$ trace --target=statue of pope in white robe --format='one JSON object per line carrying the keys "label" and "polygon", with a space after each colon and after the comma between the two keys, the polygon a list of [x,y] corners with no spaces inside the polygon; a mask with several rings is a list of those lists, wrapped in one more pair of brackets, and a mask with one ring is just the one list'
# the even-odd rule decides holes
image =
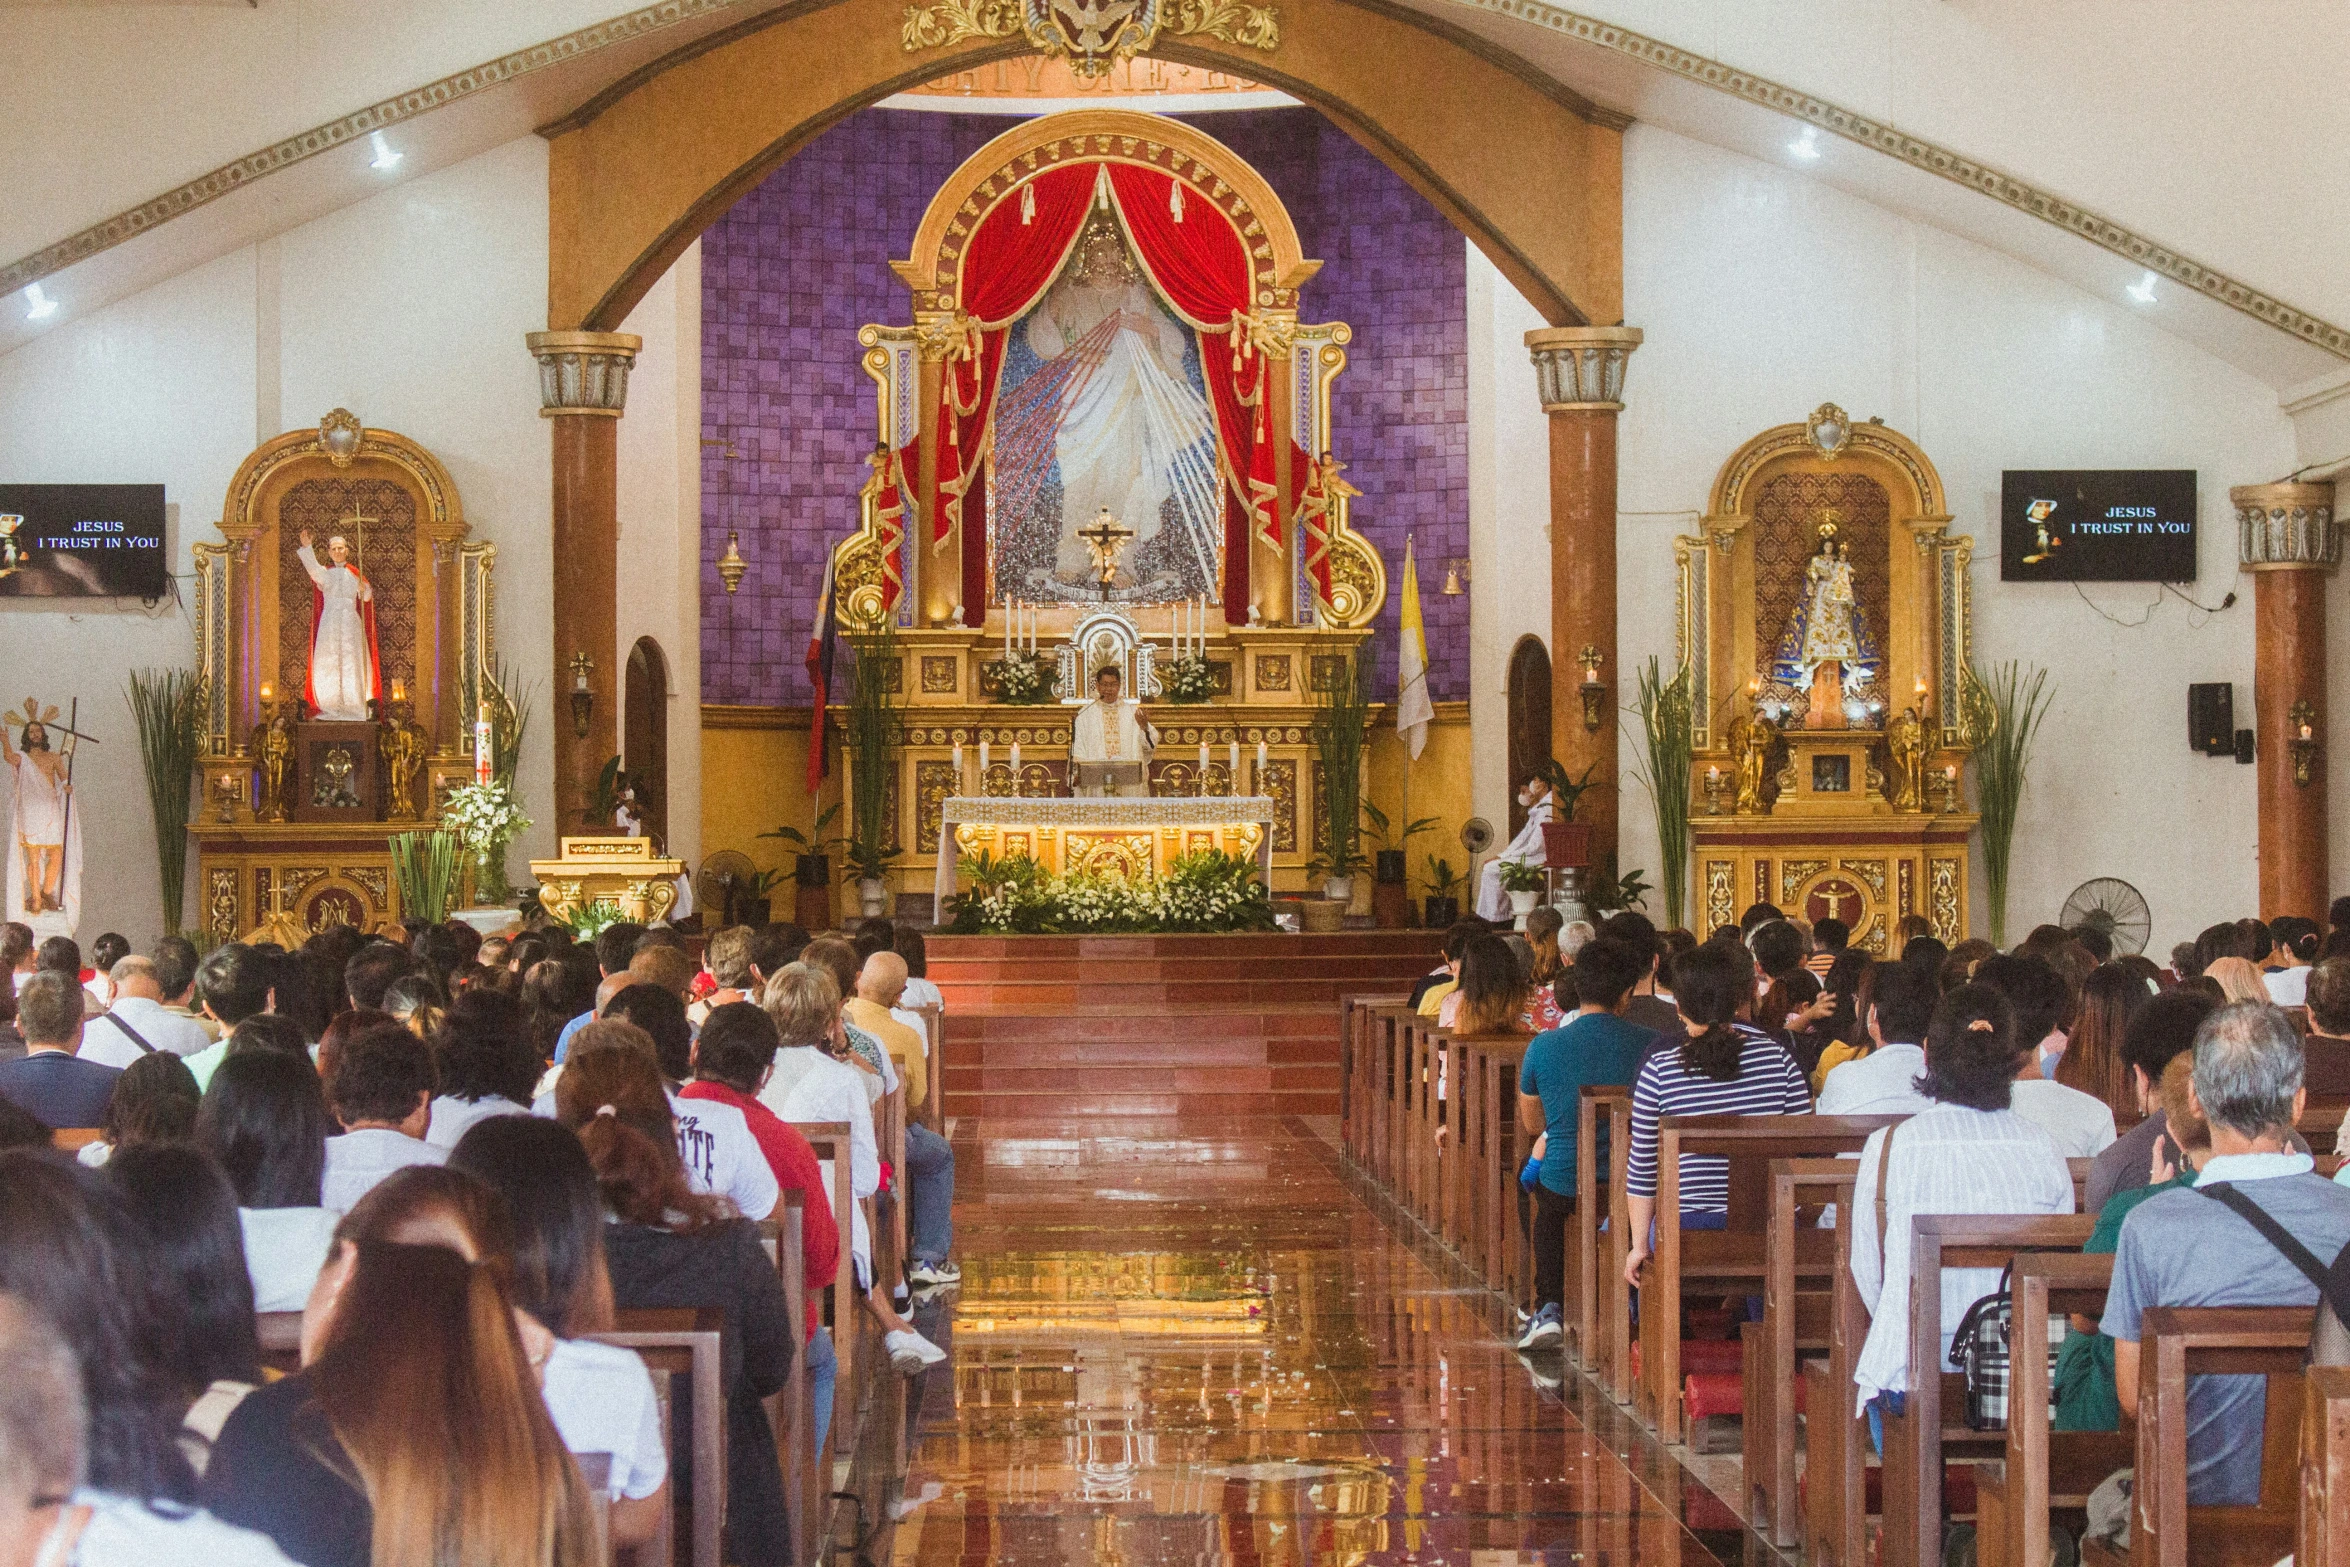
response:
{"label": "statue of pope in white robe", "polygon": [[[1073,728],[1071,755],[1072,763],[1148,764],[1159,733],[1148,723],[1138,702],[1120,700],[1122,677],[1116,668],[1104,668],[1096,677],[1097,700],[1079,708]],[[1148,782],[1115,787],[1114,793],[1127,796],[1148,796]]]}
{"label": "statue of pope in white robe", "polygon": [[374,631],[371,583],[349,563],[349,542],[339,535],[330,538],[324,562],[313,547],[313,531],[303,528],[296,556],[313,583],[317,595],[307,697],[320,720],[364,721],[370,718],[368,703],[379,696],[377,647]]}
{"label": "statue of pope in white robe", "polygon": [[1528,809],[1525,825],[1510,843],[1481,869],[1473,912],[1487,921],[1505,921],[1512,918],[1512,905],[1500,881],[1503,862],[1540,865],[1547,859],[1542,828],[1553,816],[1553,803],[1548,785],[1537,779],[1528,783],[1524,797]]}

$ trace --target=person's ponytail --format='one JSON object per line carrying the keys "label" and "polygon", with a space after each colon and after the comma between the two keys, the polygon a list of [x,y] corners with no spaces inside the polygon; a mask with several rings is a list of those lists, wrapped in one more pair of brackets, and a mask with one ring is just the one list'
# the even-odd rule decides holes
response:
{"label": "person's ponytail", "polygon": [[1730,1024],[1714,1024],[1701,1034],[1687,1038],[1680,1049],[1680,1061],[1686,1072],[1716,1081],[1734,1081],[1739,1077],[1743,1040]]}
{"label": "person's ponytail", "polygon": [[1682,1043],[1678,1061],[1687,1073],[1723,1083],[1739,1078],[1743,1042],[1734,1025],[1743,990],[1748,988],[1750,971],[1741,953],[1731,953],[1709,942],[1680,955],[1673,963],[1671,978],[1676,1005],[1685,1021],[1700,1028]]}

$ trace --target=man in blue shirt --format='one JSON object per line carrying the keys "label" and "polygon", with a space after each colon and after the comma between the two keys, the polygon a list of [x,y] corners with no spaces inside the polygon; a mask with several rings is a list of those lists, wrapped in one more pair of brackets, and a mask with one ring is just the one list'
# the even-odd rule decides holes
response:
{"label": "man in blue shirt", "polygon": [[28,978],[19,988],[19,1025],[26,1042],[27,1056],[0,1064],[0,1095],[51,1129],[99,1127],[122,1071],[75,1056],[83,1030],[83,992],[76,974],[42,971]]}
{"label": "man in blue shirt", "polygon": [[1579,1008],[1564,1026],[1535,1036],[1522,1060],[1517,1117],[1524,1134],[1544,1137],[1540,1176],[1533,1193],[1534,1314],[1517,1343],[1521,1350],[1553,1345],[1561,1338],[1567,1229],[1575,1216],[1577,1135],[1581,1088],[1591,1085],[1630,1085],[1651,1032],[1625,1021],[1622,1014],[1633,988],[1650,970],[1649,955],[1609,936],[1588,942],[1576,955],[1572,981]]}

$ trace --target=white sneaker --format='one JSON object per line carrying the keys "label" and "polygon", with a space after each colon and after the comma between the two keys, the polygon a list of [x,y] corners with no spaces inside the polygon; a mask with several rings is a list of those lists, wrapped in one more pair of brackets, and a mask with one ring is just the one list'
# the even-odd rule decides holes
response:
{"label": "white sneaker", "polygon": [[960,1283],[962,1276],[960,1267],[948,1261],[931,1262],[915,1261],[908,1271],[908,1280],[917,1289]]}
{"label": "white sneaker", "polygon": [[913,1376],[947,1359],[946,1352],[919,1333],[909,1329],[893,1331],[885,1335],[885,1348],[890,1356],[893,1368],[902,1376]]}

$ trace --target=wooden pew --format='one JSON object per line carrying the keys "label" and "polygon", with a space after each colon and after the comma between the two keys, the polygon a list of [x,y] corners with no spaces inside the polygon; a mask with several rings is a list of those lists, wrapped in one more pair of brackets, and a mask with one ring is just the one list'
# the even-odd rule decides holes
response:
{"label": "wooden pew", "polygon": [[2301,1504],[2295,1555],[2297,1567],[2350,1567],[2350,1367],[2312,1367],[2305,1374],[2300,1452]]}
{"label": "wooden pew", "polygon": [[877,1195],[873,1220],[873,1257],[876,1279],[886,1291],[894,1291],[902,1284],[909,1255],[907,1225],[910,1177],[906,1160],[906,1098],[902,1085],[876,1101],[873,1107],[878,1155],[893,1174],[887,1193]]}
{"label": "wooden pew", "polygon": [[1463,1082],[1460,1144],[1461,1174],[1456,1220],[1458,1249],[1475,1273],[1491,1287],[1522,1303],[1528,1298],[1520,1264],[1523,1247],[1511,1247],[1511,1238],[1520,1236],[1517,1172],[1530,1141],[1519,1132],[1516,1116],[1518,1074],[1531,1035],[1474,1036],[1463,1041]]}
{"label": "wooden pew", "polygon": [[[1606,1329],[1602,1316],[1603,1304],[1612,1299],[1607,1285],[1601,1218],[1602,1200],[1620,1185],[1620,1180],[1603,1182],[1597,1162],[1598,1128],[1620,1112],[1622,1124],[1615,1132],[1628,1136],[1630,1085],[1585,1085],[1579,1092],[1575,1175],[1576,1219],[1568,1242],[1563,1293],[1574,1309],[1565,1316],[1566,1341],[1581,1365],[1599,1375],[1609,1364]],[[1614,1225],[1615,1239],[1622,1238],[1622,1225]]]}
{"label": "wooden pew", "polygon": [[[1631,1356],[1631,1289],[1624,1275],[1629,1251],[1629,1199],[1625,1188],[1630,1138],[1631,1100],[1628,1091],[1622,1097],[1603,1100],[1609,1132],[1609,1177],[1606,1189],[1608,1227],[1592,1259],[1597,1265],[1599,1333],[1601,1356],[1598,1372],[1604,1389],[1616,1403],[1631,1403],[1633,1396]],[[1585,1143],[1578,1141],[1579,1164]]]}
{"label": "wooden pew", "polygon": [[1905,1413],[1884,1419],[1884,1521],[1879,1552],[1880,1567],[1931,1567],[1940,1560],[1943,1517],[1942,1492],[1945,1462],[1954,1449],[1975,1448],[1977,1458],[2005,1451],[2003,1435],[1975,1433],[1954,1420],[1963,1405],[1963,1379],[1943,1370],[1940,1353],[1941,1285],[1945,1268],[2005,1268],[2017,1254],[2038,1251],[2078,1252],[2094,1227],[2094,1217],[2077,1214],[2058,1216],[1917,1215],[1913,1218],[1910,1270],[1908,1381]]}
{"label": "wooden pew", "polygon": [[1342,1024],[1341,1120],[1343,1145],[1351,1160],[1367,1171],[1371,1166],[1371,1132],[1376,1110],[1384,1100],[1384,1084],[1376,1070],[1378,1032],[1383,1023],[1374,1009],[1403,1006],[1405,994],[1351,992],[1341,996]]}
{"label": "wooden pew", "polygon": [[814,1431],[813,1398],[808,1376],[806,1347],[811,1305],[806,1283],[804,1247],[805,1195],[797,1191],[786,1191],[776,1210],[777,1217],[759,1224],[762,1244],[776,1268],[787,1306],[794,1357],[784,1388],[765,1402],[776,1439],[787,1507],[794,1535],[801,1545],[796,1560],[810,1564],[817,1559],[816,1515],[830,1513],[816,1501],[829,1487],[820,1488],[815,1477],[822,1471]]}
{"label": "wooden pew", "polygon": [[2051,1509],[2080,1510],[2089,1491],[2111,1473],[2132,1463],[2131,1440],[2121,1432],[2052,1432],[2050,1419],[2049,1318],[2052,1311],[2101,1317],[2115,1259],[2109,1254],[2040,1253],[2016,1257],[2011,1286],[2013,1295],[2010,1388],[2004,1458],[1976,1465],[1977,1545],[1979,1567],[2019,1567],[2023,1563],[2048,1561]]}
{"label": "wooden pew", "polygon": [[1858,1166],[1853,1159],[1774,1159],[1769,1166],[1770,1192],[1764,1255],[1763,1321],[1747,1324],[1741,1451],[1753,1527],[1776,1547],[1793,1547],[1799,1539],[1796,1463],[1797,1416],[1803,1360],[1829,1352],[1836,1269],[1836,1232],[1803,1225],[1810,1210],[1829,1203],[1848,1208]]}
{"label": "wooden pew", "polygon": [[[852,1379],[859,1313],[856,1274],[853,1258],[854,1214],[856,1209],[851,1164],[850,1128],[846,1122],[790,1123],[809,1143],[821,1165],[831,1172],[832,1202],[839,1237],[841,1261],[831,1292],[831,1311],[835,1352],[838,1363],[837,1386],[844,1393],[855,1387]],[[836,1397],[835,1426],[839,1424],[839,1410],[848,1401]]]}
{"label": "wooden pew", "polygon": [[[2298,1519],[2296,1454],[2302,1425],[2302,1374],[2315,1315],[2311,1307],[2153,1309],[2141,1316],[2139,1412],[2136,1431],[2130,1567],[2266,1567],[2292,1548]],[[2189,1507],[2185,1487],[2188,1377],[2217,1372],[2268,1376],[2259,1504],[2252,1506]],[[2103,1541],[2084,1542],[2083,1567],[2116,1567],[2122,1557]]]}
{"label": "wooden pew", "polygon": [[[1683,1440],[1682,1303],[1694,1284],[1706,1296],[1762,1293],[1766,1284],[1765,1247],[1771,1188],[1769,1162],[1779,1159],[1815,1159],[1859,1151],[1869,1134],[1898,1117],[1749,1116],[1665,1117],[1659,1123],[1655,1248],[1642,1277],[1640,1323],[1641,1361],[1634,1409],[1668,1444]],[[1680,1163],[1686,1157],[1720,1157],[1728,1159],[1729,1201],[1726,1230],[1683,1230],[1679,1202]],[[1833,1247],[1825,1231],[1792,1236],[1801,1265],[1824,1279]]]}
{"label": "wooden pew", "polygon": [[1404,1023],[1407,1071],[1411,1093],[1404,1126],[1402,1195],[1407,1212],[1424,1228],[1432,1228],[1434,1193],[1439,1176],[1439,1153],[1435,1138],[1436,1110],[1443,1084],[1440,1080],[1440,1039],[1449,1035],[1431,1019],[1415,1016]]}
{"label": "wooden pew", "polygon": [[722,1348],[723,1311],[710,1308],[629,1310],[617,1313],[615,1331],[590,1336],[599,1341],[636,1350],[651,1368],[688,1381],[693,1397],[692,1425],[689,1437],[693,1468],[691,1496],[679,1510],[676,1528],[681,1555],[694,1567],[721,1567],[726,1483],[726,1419]]}
{"label": "wooden pew", "polygon": [[1389,1197],[1407,1210],[1408,1123],[1418,1099],[1417,1086],[1411,1075],[1412,1028],[1418,1020],[1416,1013],[1406,1006],[1389,1011],[1381,1009],[1387,1023],[1382,1050],[1387,1088],[1383,1102],[1383,1114],[1377,1129],[1376,1178]]}
{"label": "wooden pew", "polygon": [[1865,1424],[1855,1414],[1854,1370],[1870,1323],[1851,1273],[1851,1245],[1856,1221],[1852,1202],[1859,1161],[1828,1161],[1841,1167],[1829,1192],[1837,1208],[1826,1359],[1804,1363],[1801,1374],[1805,1422],[1806,1467],[1803,1514],[1804,1552],[1810,1567],[1863,1567],[1866,1562],[1866,1463],[1870,1451]]}
{"label": "wooden pew", "polygon": [[915,1113],[917,1121],[943,1136],[945,1132],[945,1069],[943,1051],[943,1008],[937,1004],[908,1008],[923,1019],[923,1033],[926,1057],[927,1096]]}

